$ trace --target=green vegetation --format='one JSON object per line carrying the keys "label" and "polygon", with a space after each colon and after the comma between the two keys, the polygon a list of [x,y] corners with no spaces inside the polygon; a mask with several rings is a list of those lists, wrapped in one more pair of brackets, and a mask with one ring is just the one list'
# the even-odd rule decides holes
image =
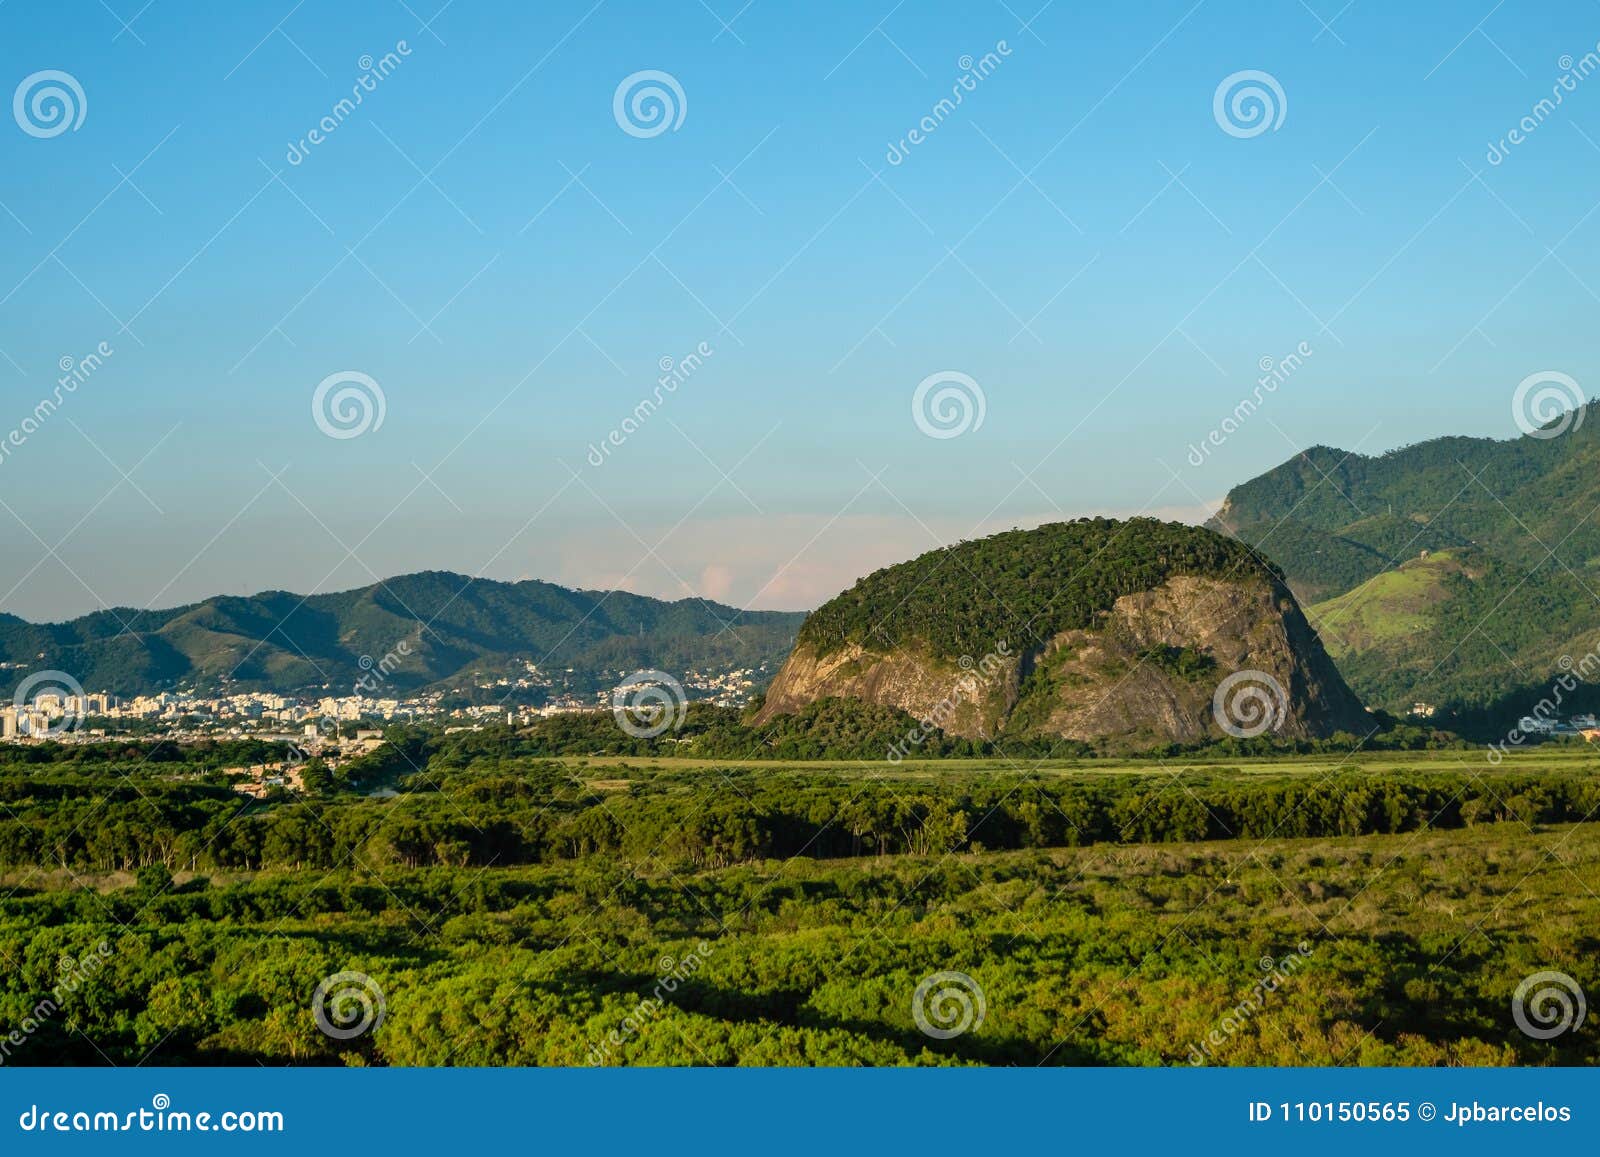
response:
{"label": "green vegetation", "polygon": [[1144,518],[1123,521],[1095,518],[1008,532],[958,544],[875,572],[809,615],[797,639],[826,655],[852,642],[880,650],[921,640],[939,655],[981,657],[1005,640],[1015,652],[1030,648],[1064,630],[1089,627],[1122,596],[1156,588],[1173,575],[1276,578],[1275,572],[1239,543],[1198,528]]}
{"label": "green vegetation", "polygon": [[[1544,695],[1563,655],[1576,660],[1599,642],[1600,530],[1592,515],[1600,505],[1600,427],[1589,404],[1587,421],[1558,437],[1509,440],[1442,438],[1372,457],[1317,446],[1232,491],[1214,523],[1279,563],[1300,598],[1353,689],[1369,703],[1397,712],[1420,700],[1441,707],[1440,721],[1482,737],[1503,732]],[[1600,691],[1569,706],[1572,712],[1600,707]]]}
{"label": "green vegetation", "polygon": [[[1512,1028],[1508,995],[1523,976],[1552,967],[1599,985],[1593,935],[1600,899],[1573,884],[1600,871],[1600,830],[1582,822],[1600,809],[1600,763],[1586,751],[1552,748],[1512,755],[1500,768],[1461,752],[1196,761],[934,761],[765,765],[646,756],[540,759],[516,753],[525,736],[396,734],[397,746],[331,771],[322,800],[245,801],[231,794],[218,770],[245,749],[35,749],[0,766],[0,1028],[36,1022],[5,1063],[686,1064],[1184,1064],[1263,977],[1262,959],[1297,961],[1268,1001],[1208,1050],[1208,1064],[1582,1064],[1600,1061],[1592,1033],[1533,1041]],[[911,995],[924,976],[963,971],[985,991],[985,1024],[949,1041],[923,1036],[912,1020]],[[320,1033],[309,1011],[314,988],[339,971],[367,974],[383,996],[384,1022],[347,1043]],[[386,799],[356,795],[380,779],[398,790]]]}
{"label": "green vegetation", "polygon": [[[1443,689],[1446,711],[1436,722],[1479,739],[1495,738],[1549,692],[1552,678],[1528,680],[1527,675],[1566,666],[1558,656],[1577,661],[1594,646],[1595,630],[1588,624],[1600,620],[1585,581],[1554,567],[1530,575],[1475,551],[1448,551],[1408,561],[1341,596],[1309,608],[1307,613],[1346,677],[1379,703],[1398,711],[1418,698],[1437,703],[1427,688]],[[1600,687],[1578,687],[1563,697],[1563,715],[1600,708]],[[1567,638],[1552,637],[1549,623],[1567,623],[1577,634]]]}
{"label": "green vegetation", "polygon": [[[0,613],[0,659],[71,672],[86,688],[127,695],[176,685],[287,692],[313,687],[352,687],[366,672],[359,659],[384,659],[390,689],[402,692],[457,678],[522,674],[519,660],[532,658],[554,673],[573,668],[568,687],[582,693],[615,683],[605,672],[779,666],[804,616],[798,613],[744,611],[699,599],[668,602],[622,592],[584,592],[535,581],[504,583],[443,572],[424,572],[349,591],[305,597],[271,591],[250,597],[217,597],[190,606],[158,611],[120,608],[57,624],[34,624]],[[0,677],[0,693],[9,696],[25,670]]]}

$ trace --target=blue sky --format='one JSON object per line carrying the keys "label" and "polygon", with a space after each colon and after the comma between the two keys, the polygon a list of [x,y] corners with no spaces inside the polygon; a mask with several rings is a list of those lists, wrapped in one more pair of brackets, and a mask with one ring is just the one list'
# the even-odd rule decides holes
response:
{"label": "blue sky", "polygon": [[[1230,488],[1313,442],[1375,452],[1445,433],[1515,436],[1510,396],[1528,374],[1557,369],[1584,385],[1599,378],[1592,338],[1600,231],[1600,77],[1582,79],[1494,164],[1486,156],[1600,41],[1600,8],[1586,1],[1517,9],[1446,3],[1015,3],[501,3],[429,0],[202,5],[171,0],[12,0],[0,6],[0,88],[58,69],[82,89],[82,124],[51,136],[0,116],[0,441],[54,392],[62,359],[114,351],[0,460],[0,608],[35,619],[267,589],[330,590],[425,567],[785,608],[811,607],[872,568],[975,533],[1093,511],[1198,518]],[[383,393],[383,422],[352,438],[325,435],[310,408],[319,382],[347,370],[367,375]],[[965,374],[984,395],[984,420],[956,437],[927,437],[910,409],[918,383],[938,373]],[[1284,94],[1281,124],[1252,136],[1223,131],[1212,98],[1226,76],[1268,72]],[[681,124],[653,136],[623,131],[612,99],[626,76],[667,72],[683,93]],[[1254,389],[1262,359],[1281,359],[1305,344],[1302,365],[1195,467],[1189,455]],[[595,467],[589,452],[655,391],[661,362],[702,346],[713,352]],[[897,163],[886,156],[987,53],[994,63]],[[293,164],[289,154],[387,52],[396,63]]]}

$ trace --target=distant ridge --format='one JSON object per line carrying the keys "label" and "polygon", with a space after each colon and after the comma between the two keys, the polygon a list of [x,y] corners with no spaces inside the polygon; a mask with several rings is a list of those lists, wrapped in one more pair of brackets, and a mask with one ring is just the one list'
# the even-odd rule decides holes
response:
{"label": "distant ridge", "polygon": [[668,601],[622,592],[580,591],[537,580],[502,583],[438,570],[399,576],[351,590],[307,596],[273,590],[246,597],[218,596],[187,606],[151,611],[120,607],[53,624],[34,624],[0,613],[0,660],[24,666],[0,671],[0,686],[8,697],[29,669],[61,669],[89,689],[125,695],[180,686],[292,693],[324,688],[345,695],[372,663],[401,651],[386,686],[400,693],[481,675],[521,672],[524,660],[570,675],[572,689],[582,692],[609,685],[607,672],[655,667],[673,673],[778,667],[805,616],[799,612],[746,611],[697,598]]}
{"label": "distant ridge", "polygon": [[1317,445],[1232,490],[1210,526],[1239,538],[1278,563],[1352,687],[1369,702],[1402,714],[1419,703],[1442,712],[1518,716],[1542,695],[1552,677],[1600,643],[1600,414],[1592,401],[1534,432],[1511,440],[1445,436],[1371,457]]}

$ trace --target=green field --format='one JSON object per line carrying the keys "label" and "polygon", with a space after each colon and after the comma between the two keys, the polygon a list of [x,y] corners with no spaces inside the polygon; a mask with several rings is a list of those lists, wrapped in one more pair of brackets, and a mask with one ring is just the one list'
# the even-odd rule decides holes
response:
{"label": "green field", "polygon": [[[1495,768],[1473,751],[1209,761],[829,762],[760,766],[673,759],[501,759],[442,747],[397,781],[397,797],[240,802],[201,754],[161,762],[71,761],[1,767],[0,1031],[17,1028],[5,1064],[1118,1064],[1590,1064],[1600,1059],[1593,1023],[1541,1040],[1517,1029],[1511,996],[1526,976],[1559,971],[1590,992],[1600,983],[1600,826],[1580,821],[1600,807],[1600,760],[1572,747],[1517,753]],[[341,1040],[319,1029],[311,1007],[320,982],[346,972],[383,1017],[342,1006],[362,1032]]]}

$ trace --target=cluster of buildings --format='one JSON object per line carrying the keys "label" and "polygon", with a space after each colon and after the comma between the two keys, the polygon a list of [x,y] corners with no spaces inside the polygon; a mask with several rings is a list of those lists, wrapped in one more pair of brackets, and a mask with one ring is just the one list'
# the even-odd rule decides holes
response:
{"label": "cluster of buildings", "polygon": [[[475,685],[498,701],[479,705],[446,704],[447,695],[459,700],[461,694],[435,690],[408,696],[387,693],[381,685],[373,693],[315,697],[259,692],[204,694],[181,690],[122,698],[106,693],[74,695],[41,693],[28,703],[0,708],[0,740],[20,743],[32,740],[91,741],[115,733],[182,739],[241,737],[312,742],[354,723],[427,721],[474,727],[486,724],[528,725],[539,718],[574,712],[611,711],[613,699],[609,688],[585,695],[566,689],[574,672],[569,669],[560,690],[530,662],[525,674]],[[693,698],[709,700],[721,706],[740,706],[749,699],[765,666],[718,673],[687,671],[682,683]],[[617,671],[614,678],[620,683],[633,672]],[[539,707],[520,701],[541,697]]]}
{"label": "cluster of buildings", "polygon": [[0,707],[0,740],[18,740],[28,738],[44,738],[64,729],[69,723],[96,714],[105,715],[116,699],[106,694],[80,695],[53,693],[40,693],[30,703]]}
{"label": "cluster of buildings", "polygon": [[767,664],[762,664],[757,668],[746,668],[718,674],[689,671],[685,673],[684,684],[689,690],[699,692],[718,706],[729,707],[743,706],[749,699],[755,689],[758,679],[765,681],[767,677]]}
{"label": "cluster of buildings", "polygon": [[1518,720],[1517,730],[1525,735],[1562,736],[1581,736],[1592,741],[1600,736],[1600,721],[1592,714],[1577,714],[1565,719],[1554,716],[1524,716]]}

